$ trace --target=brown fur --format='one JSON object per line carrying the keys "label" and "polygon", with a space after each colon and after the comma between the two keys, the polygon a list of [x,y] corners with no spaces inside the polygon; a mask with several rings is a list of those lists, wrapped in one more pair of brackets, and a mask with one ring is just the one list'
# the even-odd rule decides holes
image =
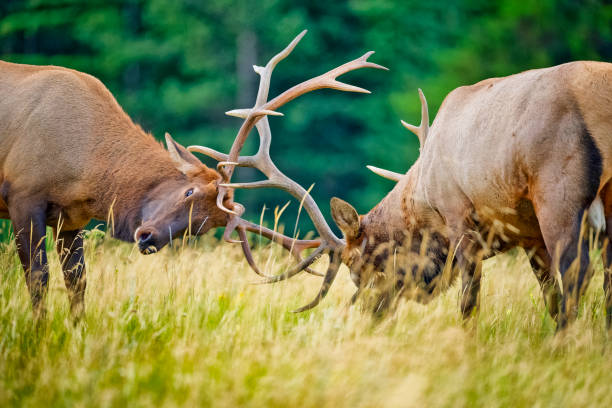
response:
{"label": "brown fur", "polygon": [[[578,299],[588,281],[588,256],[585,244],[580,241],[581,218],[599,192],[603,200],[608,235],[612,233],[612,195],[609,187],[612,176],[612,64],[600,62],[574,62],[549,68],[529,71],[503,78],[488,79],[471,86],[457,88],[446,97],[431,128],[418,160],[383,201],[360,220],[362,236],[375,241],[386,241],[401,232],[417,238],[425,231],[438,233],[437,241],[445,244],[447,254],[457,248],[455,262],[463,271],[463,291],[462,310],[468,316],[477,304],[481,259],[517,244],[538,255],[538,262],[532,262],[549,303],[551,314],[558,315],[560,328],[576,314]],[[559,264],[565,290],[562,303],[560,289],[555,280],[554,260]],[[348,238],[346,251],[352,251],[362,243]],[[607,290],[608,317],[612,312],[612,300]],[[361,262],[353,274],[360,274],[367,263]],[[610,281],[608,268],[606,282]]]}
{"label": "brown fur", "polygon": [[[61,67],[20,65],[0,61],[0,193],[0,216],[13,220],[18,246],[36,310],[45,291],[47,275],[46,255],[44,249],[45,224],[53,227],[56,233],[69,232],[65,246],[69,250],[64,272],[68,277],[77,268],[79,279],[67,278],[67,287],[79,293],[73,307],[81,301],[84,288],[84,265],[75,261],[72,252],[82,252],[82,245],[72,246],[73,241],[81,243],[78,232],[92,219],[109,220],[113,236],[131,242],[137,228],[144,222],[152,232],[160,234],[151,245],[158,249],[170,240],[166,227],[174,225],[173,234],[180,234],[188,227],[189,213],[195,230],[202,233],[213,227],[225,225],[226,215],[216,208],[218,173],[206,167],[180,145],[175,144],[182,158],[173,157],[150,135],[134,124],[105,86],[93,76]],[[191,187],[195,193],[187,199],[184,195]]]}

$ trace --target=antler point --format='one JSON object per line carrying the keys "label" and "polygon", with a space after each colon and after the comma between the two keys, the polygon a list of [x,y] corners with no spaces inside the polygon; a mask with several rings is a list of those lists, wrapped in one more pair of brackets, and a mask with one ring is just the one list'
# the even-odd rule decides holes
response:
{"label": "antler point", "polygon": [[251,110],[252,109],[236,109],[225,112],[226,115],[240,118],[245,119],[247,118]]}

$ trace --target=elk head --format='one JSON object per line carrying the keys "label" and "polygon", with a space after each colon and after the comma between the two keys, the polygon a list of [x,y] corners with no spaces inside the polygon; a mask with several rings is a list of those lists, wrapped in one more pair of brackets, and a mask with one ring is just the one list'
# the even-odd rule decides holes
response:
{"label": "elk head", "polygon": [[[294,276],[303,270],[311,272],[308,268],[318,257],[325,253],[329,254],[330,262],[321,288],[316,298],[310,303],[296,311],[307,310],[317,305],[326,295],[336,275],[341,263],[341,255],[345,246],[345,241],[337,237],[326,222],[319,208],[305,189],[282,173],[272,162],[269,152],[271,140],[271,133],[267,115],[282,116],[277,109],[286,103],[308,92],[324,88],[329,88],[343,91],[369,93],[368,90],[337,81],[337,77],[350,71],[362,68],[387,69],[379,65],[366,61],[373,52],[369,52],[326,73],[296,85],[268,101],[268,96],[272,72],[279,61],[287,57],[306,33],[304,30],[282,51],[271,59],[265,67],[254,66],[254,70],[260,77],[259,88],[255,104],[252,108],[229,111],[228,115],[245,119],[227,156],[204,146],[189,146],[189,150],[205,154],[219,161],[217,168],[222,177],[217,198],[217,207],[226,212],[230,218],[224,234],[225,239],[232,242],[240,242],[248,262],[257,274],[262,275],[254,262],[244,231],[265,232],[275,241],[280,243],[298,258],[298,264],[284,274],[275,276],[264,276],[263,283],[277,282]],[[232,202],[233,208],[228,208],[225,203],[231,191],[236,188],[253,189],[266,187],[278,188],[287,192],[299,201],[312,220],[321,239],[310,241],[292,239],[265,229],[240,218],[244,210],[243,206]],[[230,183],[235,166],[253,167],[261,171],[268,179],[249,183]],[[250,132],[255,127],[259,133],[260,143],[258,152],[252,156],[240,156],[240,152]],[[306,248],[316,248],[307,258],[302,260],[299,254]],[[232,241],[230,235],[235,229],[239,233],[240,241]]]}
{"label": "elk head", "polygon": [[[438,215],[419,195],[416,189],[419,176],[418,171],[419,166],[415,164],[405,175],[371,166],[366,166],[373,172],[397,183],[391,192],[367,214],[360,216],[350,204],[338,198],[332,198],[331,205],[332,217],[343,234],[346,244],[342,253],[342,260],[351,269],[351,278],[358,287],[373,286],[382,289],[384,293],[395,290],[410,293],[413,298],[424,301],[428,300],[439,282],[448,254],[448,243]],[[419,89],[422,111],[421,124],[417,127],[402,121],[402,125],[417,135],[422,149],[429,130],[428,106],[423,92]]]}
{"label": "elk head", "polygon": [[[165,136],[168,152],[176,168],[180,171],[176,177],[167,179],[151,189],[145,197],[140,216],[141,224],[134,233],[134,239],[142,253],[147,254],[156,252],[175,238],[181,236],[185,233],[196,235],[202,234],[213,228],[226,225],[227,221],[227,214],[216,207],[216,199],[218,192],[218,186],[221,176],[214,170],[209,168],[185,148],[175,141],[167,132]],[[227,204],[231,201],[231,197],[226,197]]]}

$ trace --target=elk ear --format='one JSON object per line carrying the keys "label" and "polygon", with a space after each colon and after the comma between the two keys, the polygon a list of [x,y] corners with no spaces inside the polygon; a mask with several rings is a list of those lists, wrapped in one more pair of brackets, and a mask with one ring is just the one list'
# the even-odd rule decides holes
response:
{"label": "elk ear", "polygon": [[332,197],[330,204],[332,217],[344,235],[347,241],[350,240],[355,239],[359,236],[360,222],[357,211],[347,202],[336,197]]}
{"label": "elk ear", "polygon": [[197,170],[202,166],[202,163],[191,153],[184,147],[175,141],[173,139],[167,131],[165,134],[165,138],[168,151],[178,170],[185,174],[190,171]]}

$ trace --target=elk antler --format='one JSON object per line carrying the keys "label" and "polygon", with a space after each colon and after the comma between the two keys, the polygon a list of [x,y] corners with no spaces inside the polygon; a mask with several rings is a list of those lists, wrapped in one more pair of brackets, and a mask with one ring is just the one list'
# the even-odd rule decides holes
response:
{"label": "elk antler", "polygon": [[[401,120],[401,124],[406,128],[412,132],[418,137],[420,144],[420,150],[423,147],[429,131],[429,119],[427,101],[420,87],[418,90],[421,102],[421,124],[417,127]],[[398,182],[405,174],[398,173],[373,166],[367,164],[367,168],[379,176]]]}
{"label": "elk antler", "polygon": [[398,173],[380,168],[374,166],[368,165],[366,167],[373,172],[378,175],[384,178],[398,182],[404,175],[405,174]]}
{"label": "elk antler", "polygon": [[[317,247],[309,257],[300,261],[297,265],[283,274],[265,278],[261,283],[271,283],[290,278],[308,267],[323,253],[330,253],[330,263],[325,275],[323,284],[317,296],[312,302],[296,311],[300,312],[316,306],[326,295],[336,275],[341,262],[340,254],[345,245],[344,241],[336,236],[328,225],[314,200],[304,188],[281,172],[272,161],[269,152],[271,141],[271,133],[267,116],[271,115],[282,116],[276,110],[286,103],[308,92],[324,88],[329,88],[351,92],[370,93],[368,90],[338,81],[337,77],[350,71],[362,68],[388,69],[377,64],[366,61],[373,53],[373,50],[326,73],[296,85],[269,101],[268,96],[272,72],[279,61],[287,57],[306,33],[305,29],[282,51],[273,57],[264,67],[254,66],[254,70],[261,78],[254,108],[233,110],[225,114],[245,119],[233,143],[229,156],[201,146],[190,146],[188,150],[199,152],[220,160],[217,167],[222,176],[223,182],[219,184],[217,207],[230,214],[230,221],[226,227],[224,238],[228,241],[233,230],[237,228],[241,238],[242,246],[248,262],[258,274],[243,230],[260,231],[264,228],[239,218],[244,210],[242,206],[237,207],[239,212],[226,208],[223,203],[229,189],[236,188],[252,189],[268,187],[278,188],[289,193],[302,203],[322,240],[313,241],[301,241],[278,235],[276,239],[295,248],[298,255],[303,249]],[[253,167],[261,171],[268,179],[246,183],[230,183],[235,166]],[[253,126],[257,128],[260,138],[259,149],[255,155],[241,157],[240,152]]]}
{"label": "elk antler", "polygon": [[423,147],[427,136],[429,131],[429,119],[427,102],[423,92],[419,87],[418,91],[421,102],[421,124],[417,127],[407,123],[405,121],[401,120],[402,125],[409,130],[415,134],[418,138],[420,143],[420,147]]}

